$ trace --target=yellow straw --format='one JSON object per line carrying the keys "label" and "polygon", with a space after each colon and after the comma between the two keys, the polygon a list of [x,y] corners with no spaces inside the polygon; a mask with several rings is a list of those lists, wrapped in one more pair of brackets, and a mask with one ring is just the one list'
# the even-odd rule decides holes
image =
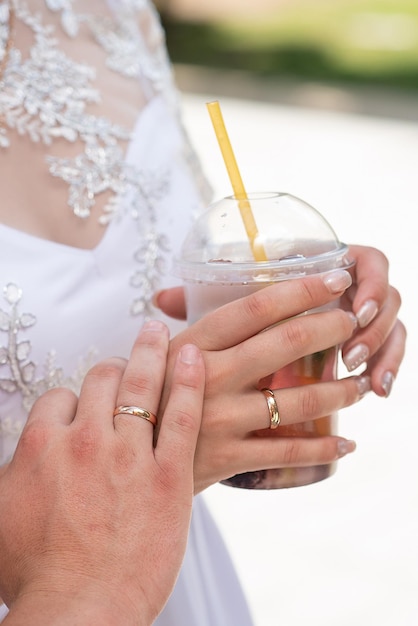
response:
{"label": "yellow straw", "polygon": [[208,109],[228,173],[235,197],[238,201],[240,212],[250,244],[255,261],[268,261],[263,245],[258,240],[259,234],[250,203],[239,170],[231,144],[225,126],[220,106],[218,101],[207,103]]}

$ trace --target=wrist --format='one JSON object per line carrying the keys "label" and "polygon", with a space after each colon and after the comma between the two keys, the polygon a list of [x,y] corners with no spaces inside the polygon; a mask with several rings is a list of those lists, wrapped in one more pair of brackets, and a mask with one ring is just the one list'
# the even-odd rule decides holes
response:
{"label": "wrist", "polygon": [[96,584],[92,584],[78,588],[68,588],[64,590],[50,589],[39,585],[35,588],[28,589],[24,588],[19,595],[11,605],[9,613],[3,622],[5,626],[25,626],[29,623],[33,626],[86,626],[136,626],[151,626],[153,619],[146,617],[146,607],[143,615],[123,596],[116,596],[115,592]]}

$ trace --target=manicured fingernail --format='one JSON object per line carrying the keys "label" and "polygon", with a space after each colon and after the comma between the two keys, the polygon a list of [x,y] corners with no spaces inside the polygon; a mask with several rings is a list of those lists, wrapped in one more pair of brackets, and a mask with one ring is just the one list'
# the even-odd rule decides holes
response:
{"label": "manicured fingernail", "polygon": [[344,440],[344,439],[338,441],[338,456],[339,458],[344,456],[347,454],[354,452],[356,448],[356,443],[352,440]]}
{"label": "manicured fingernail", "polygon": [[381,385],[385,393],[385,397],[387,397],[390,395],[394,381],[394,375],[389,371],[388,371],[383,374],[381,382]]}
{"label": "manicured fingernail", "polygon": [[158,320],[150,320],[146,322],[145,322],[143,326],[142,330],[148,332],[148,331],[153,332],[160,332],[164,330],[166,325],[162,322]]}
{"label": "manicured fingernail", "polygon": [[332,293],[338,293],[343,291],[349,287],[352,283],[352,278],[349,272],[345,270],[336,270],[326,274],[323,279],[324,282],[328,289]]}
{"label": "manicured fingernail", "polygon": [[344,363],[349,371],[353,371],[363,363],[365,362],[369,355],[369,351],[367,346],[363,344],[359,344],[352,348],[348,353],[344,355],[343,359]]}
{"label": "manicured fingernail", "polygon": [[187,344],[182,347],[180,353],[180,359],[183,363],[191,365],[195,365],[199,358],[199,351],[196,346],[191,344]]}
{"label": "manicured fingernail", "polygon": [[372,300],[367,300],[360,308],[357,313],[357,317],[360,328],[366,327],[376,316],[378,312],[378,305],[376,301]]}
{"label": "manicured fingernail", "polygon": [[354,313],[350,312],[347,312],[347,315],[351,320],[353,324],[353,330],[355,330],[358,326],[358,321],[357,317]]}
{"label": "manicured fingernail", "polygon": [[359,399],[363,398],[365,394],[369,392],[371,389],[371,380],[369,376],[360,376],[356,377],[356,383],[358,390],[359,395]]}

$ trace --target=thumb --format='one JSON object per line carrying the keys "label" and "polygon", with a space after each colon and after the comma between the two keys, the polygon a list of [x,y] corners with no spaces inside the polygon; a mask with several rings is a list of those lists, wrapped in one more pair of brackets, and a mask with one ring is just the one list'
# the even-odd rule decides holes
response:
{"label": "thumb", "polygon": [[182,320],[186,319],[186,309],[184,293],[184,287],[175,287],[173,288],[163,290],[156,293],[153,298],[153,303],[155,307],[159,309],[168,316],[177,319]]}

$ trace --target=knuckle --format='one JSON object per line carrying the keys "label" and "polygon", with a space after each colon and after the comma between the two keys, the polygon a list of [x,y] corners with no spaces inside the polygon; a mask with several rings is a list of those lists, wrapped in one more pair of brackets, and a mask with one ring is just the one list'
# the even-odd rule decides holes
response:
{"label": "knuckle", "polygon": [[25,451],[26,454],[38,456],[43,448],[45,447],[49,439],[49,428],[46,422],[37,421],[28,424],[23,431],[18,444],[19,448]]}
{"label": "knuckle", "polygon": [[133,375],[126,374],[121,385],[121,390],[130,394],[147,393],[152,394],[155,389],[156,381],[153,379],[151,371],[145,371],[132,374]]}
{"label": "knuckle", "polygon": [[122,363],[123,363],[122,359],[107,359],[93,366],[87,375],[94,378],[109,380],[119,377],[123,368]]}
{"label": "knuckle", "polygon": [[34,405],[34,408],[42,405],[47,402],[49,406],[56,401],[54,400],[60,400],[60,402],[64,400],[76,398],[76,396],[74,392],[68,388],[64,387],[55,387],[47,391],[38,399]]}
{"label": "knuckle", "polygon": [[70,441],[70,450],[73,458],[81,463],[85,463],[96,457],[103,446],[102,437],[99,430],[89,424],[84,424],[72,433]]}
{"label": "knuckle", "polygon": [[269,292],[263,289],[248,297],[242,299],[242,302],[244,310],[244,314],[250,319],[265,319],[271,311],[272,307],[272,299]]}
{"label": "knuckle", "polygon": [[77,402],[77,396],[73,391],[66,387],[55,387],[48,390],[36,400],[31,410],[30,415],[35,417],[37,419],[47,419],[49,414],[53,411],[57,412],[57,410],[63,406],[68,406],[69,404]]}
{"label": "knuckle", "polygon": [[296,466],[299,460],[300,452],[300,445],[297,439],[291,437],[283,438],[283,442],[284,446],[283,451],[283,462],[285,466]]}
{"label": "knuckle", "polygon": [[316,302],[317,298],[317,293],[313,281],[309,279],[304,279],[300,281],[297,281],[297,285],[299,288],[307,309],[311,308],[311,305]]}
{"label": "knuckle", "polygon": [[193,412],[190,410],[184,408],[182,409],[177,409],[172,412],[172,422],[173,426],[182,432],[186,434],[194,432],[196,425],[196,421]]}
{"label": "knuckle", "polygon": [[304,348],[312,339],[311,334],[303,319],[297,318],[288,321],[282,328],[285,338],[286,343],[292,352],[299,354],[302,348]]}
{"label": "knuckle", "polygon": [[299,412],[300,418],[304,421],[308,419],[311,419],[319,414],[320,410],[320,401],[318,393],[316,389],[313,385],[306,385],[298,389],[299,401]]}

